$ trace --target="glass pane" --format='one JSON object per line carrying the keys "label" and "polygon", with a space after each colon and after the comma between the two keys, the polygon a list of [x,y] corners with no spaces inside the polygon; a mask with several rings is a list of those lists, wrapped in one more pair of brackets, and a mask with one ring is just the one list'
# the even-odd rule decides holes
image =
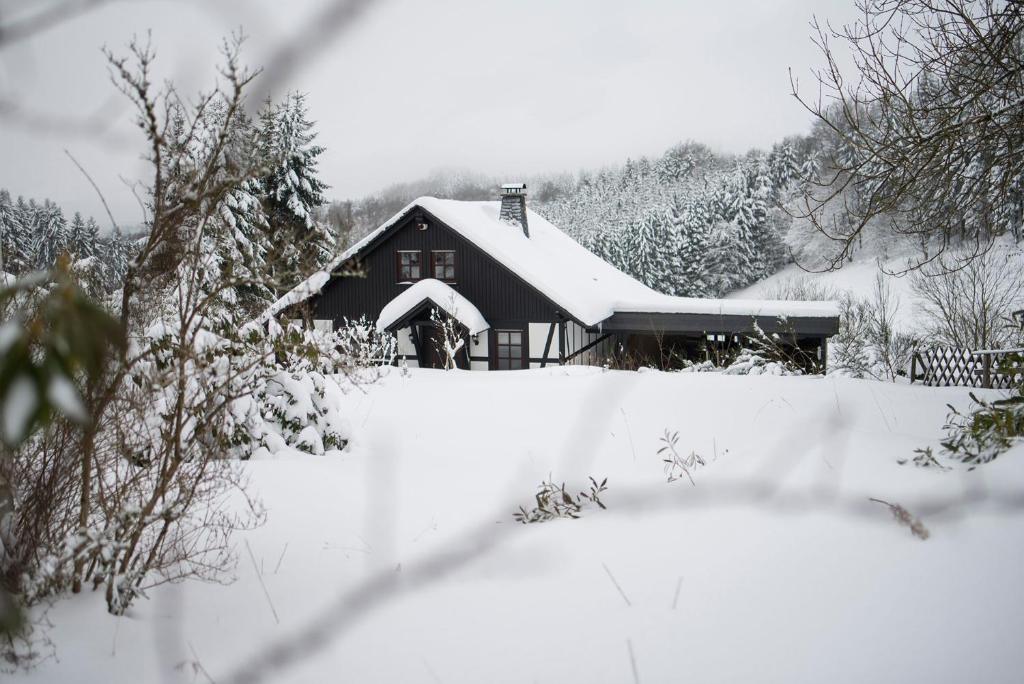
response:
{"label": "glass pane", "polygon": [[521,344],[522,332],[509,332],[509,342],[517,345]]}
{"label": "glass pane", "polygon": [[523,366],[520,358],[516,358],[509,361],[509,369],[521,369]]}
{"label": "glass pane", "polygon": [[410,269],[410,276],[409,274],[410,279],[420,279],[420,269],[418,264],[414,264]]}
{"label": "glass pane", "polygon": [[499,345],[507,345],[509,342],[509,333],[504,331],[498,331],[497,336],[497,341]]}
{"label": "glass pane", "polygon": [[501,359],[499,358],[497,362],[497,368],[500,370],[509,370],[509,361],[506,359]]}

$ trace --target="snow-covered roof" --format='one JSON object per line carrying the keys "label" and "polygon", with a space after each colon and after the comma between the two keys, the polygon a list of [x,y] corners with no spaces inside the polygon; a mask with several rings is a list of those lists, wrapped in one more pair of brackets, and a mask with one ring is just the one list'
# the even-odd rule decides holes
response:
{"label": "snow-covered roof", "polygon": [[379,237],[417,207],[427,212],[502,263],[584,325],[596,325],[617,312],[710,314],[717,315],[788,317],[838,317],[838,306],[832,302],[815,302],[690,298],[669,296],[655,291],[596,256],[538,214],[528,209],[529,238],[522,230],[499,219],[500,201],[462,201],[420,197],[412,202],[385,223],[336,258],[325,270],[313,275],[285,297],[288,303],[274,305],[275,313],[320,290],[331,272],[372,244]]}
{"label": "snow-covered roof", "polygon": [[383,332],[426,301],[430,301],[466,327],[471,335],[476,335],[491,327],[480,312],[468,299],[440,280],[432,279],[423,279],[414,284],[393,299],[382,309],[376,324],[378,330]]}

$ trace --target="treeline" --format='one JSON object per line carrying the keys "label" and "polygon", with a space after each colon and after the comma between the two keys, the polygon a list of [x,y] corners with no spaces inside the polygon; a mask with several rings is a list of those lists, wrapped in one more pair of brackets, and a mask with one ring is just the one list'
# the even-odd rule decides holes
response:
{"label": "treeline", "polygon": [[69,221],[60,207],[47,198],[40,202],[20,196],[14,201],[6,189],[0,189],[0,246],[2,250],[2,271],[16,275],[52,267],[60,255],[67,254],[80,278],[88,283],[91,290],[108,292],[119,288],[132,254],[132,241],[115,229],[112,235],[101,236],[98,224],[92,217],[84,218],[77,211]]}
{"label": "treeline", "polygon": [[[265,102],[255,120],[238,111],[229,112],[219,104],[211,105],[210,120],[226,120],[225,165],[238,164],[244,157],[247,168],[233,171],[251,176],[239,184],[226,179],[218,223],[192,227],[210,235],[207,248],[218,272],[238,283],[235,304],[241,304],[243,312],[255,314],[298,281],[305,274],[327,262],[335,251],[336,239],[323,210],[325,185],[319,177],[318,158],[324,150],[315,143],[314,123],[309,120],[303,93],[290,93],[281,103]],[[139,236],[125,236],[116,227],[111,234],[101,235],[97,222],[76,212],[70,220],[52,200],[13,199],[8,191],[0,188],[0,229],[3,272],[15,275],[52,268],[61,255],[67,255],[77,280],[95,297],[118,290],[152,223],[149,216]],[[212,140],[195,141],[189,137],[189,124],[183,116],[170,124],[168,134],[176,156],[176,166],[162,169],[168,184],[173,185],[189,165],[197,164]]]}
{"label": "treeline", "polygon": [[783,208],[811,170],[808,141],[796,138],[779,143],[770,152],[752,151],[740,157],[720,155],[697,143],[680,144],[656,159],[628,160],[622,167],[566,179],[551,179],[540,182],[534,205],[547,218],[604,259],[653,288],[668,294],[684,296],[716,296],[745,286],[772,274],[791,259],[783,241],[793,219]]}

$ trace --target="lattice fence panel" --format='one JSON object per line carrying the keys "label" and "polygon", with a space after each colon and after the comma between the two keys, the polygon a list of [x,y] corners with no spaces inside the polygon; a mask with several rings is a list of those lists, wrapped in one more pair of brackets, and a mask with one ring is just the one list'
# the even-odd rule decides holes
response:
{"label": "lattice fence panel", "polygon": [[985,388],[1007,389],[1024,380],[1024,367],[1021,363],[1021,350],[997,351],[975,351],[950,347],[935,347],[927,349],[915,351],[912,366],[912,381],[934,386],[961,386]]}

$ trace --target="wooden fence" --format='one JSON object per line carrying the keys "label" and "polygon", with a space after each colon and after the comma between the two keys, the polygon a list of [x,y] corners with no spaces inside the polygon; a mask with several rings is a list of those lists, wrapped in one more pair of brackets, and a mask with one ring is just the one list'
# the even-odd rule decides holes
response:
{"label": "wooden fence", "polygon": [[935,347],[935,348],[915,350],[911,358],[910,381],[933,386],[963,386],[983,388],[1007,389],[1024,380],[1024,364],[1020,361],[1024,355],[1024,349],[975,351],[950,347]]}

